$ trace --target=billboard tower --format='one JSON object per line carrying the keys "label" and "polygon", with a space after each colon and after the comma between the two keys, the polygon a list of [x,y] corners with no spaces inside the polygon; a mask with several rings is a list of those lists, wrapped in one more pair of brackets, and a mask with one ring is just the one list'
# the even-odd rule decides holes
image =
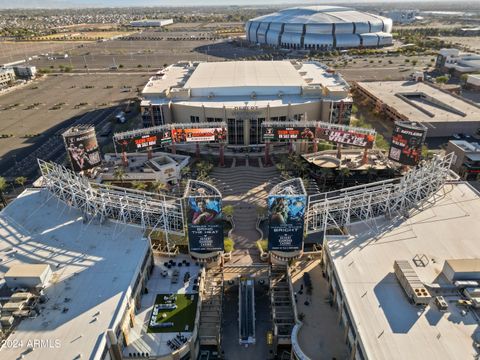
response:
{"label": "billboard tower", "polygon": [[420,162],[422,155],[422,147],[425,141],[427,129],[423,124],[401,121],[395,122],[395,123],[392,135],[388,157],[391,160],[407,166],[415,166]]}
{"label": "billboard tower", "polygon": [[72,168],[75,172],[79,172],[91,169],[101,164],[100,152],[96,136],[95,127],[88,125],[84,125],[82,126],[76,126],[69,129],[62,134],[70,163]]}
{"label": "billboard tower", "polygon": [[222,202],[222,196],[218,189],[207,183],[195,180],[189,180],[184,193],[189,250],[193,257],[207,261],[213,261],[219,258],[220,253],[224,251],[224,236],[223,225]]}
{"label": "billboard tower", "polygon": [[298,257],[303,252],[304,222],[305,214],[307,207],[307,194],[302,181],[300,178],[290,179],[275,186],[268,195],[267,202],[269,222],[268,239],[268,248],[274,259],[280,262],[285,262],[292,258]]}

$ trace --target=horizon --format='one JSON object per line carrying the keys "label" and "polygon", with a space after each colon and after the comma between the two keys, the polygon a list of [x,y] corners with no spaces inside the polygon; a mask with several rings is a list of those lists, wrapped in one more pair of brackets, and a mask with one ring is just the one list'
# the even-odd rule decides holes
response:
{"label": "horizon", "polygon": [[[277,2],[269,2],[265,0],[225,0],[222,5],[218,5],[218,2],[214,0],[206,0],[199,4],[194,0],[184,0],[179,3],[173,0],[164,1],[160,3],[156,3],[149,0],[142,0],[132,3],[132,0],[76,0],[72,1],[68,0],[49,0],[45,1],[39,0],[19,0],[14,3],[4,0],[0,0],[0,10],[17,10],[72,9],[105,8],[172,8],[193,7],[197,8],[210,7],[230,7],[253,6],[271,7],[284,6],[304,6],[327,5],[331,4],[348,6],[352,6],[366,4],[382,4],[390,6],[399,3],[410,4],[414,5],[420,3],[447,3],[451,1],[447,0],[421,0],[413,2],[412,0],[397,0],[393,2],[388,1],[368,0],[357,0],[352,3],[342,0],[320,1],[307,1],[285,0]],[[463,2],[455,4],[456,7]]]}

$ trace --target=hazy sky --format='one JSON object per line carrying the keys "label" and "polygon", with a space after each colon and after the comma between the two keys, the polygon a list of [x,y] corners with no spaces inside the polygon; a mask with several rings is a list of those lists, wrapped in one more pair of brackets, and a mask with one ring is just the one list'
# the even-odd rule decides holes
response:
{"label": "hazy sky", "polygon": [[[267,5],[286,4],[290,5],[301,4],[319,4],[350,3],[346,0],[331,0],[329,1],[307,0],[251,0],[193,0],[103,0],[8,0],[0,0],[0,9],[11,8],[67,8],[90,7],[121,7],[144,6],[185,6],[240,5]],[[431,2],[440,0],[394,0],[396,1],[384,0],[383,3],[411,2],[409,3],[422,2]],[[354,0],[353,3],[383,2],[380,0]],[[442,1],[452,1],[450,0],[441,0]]]}

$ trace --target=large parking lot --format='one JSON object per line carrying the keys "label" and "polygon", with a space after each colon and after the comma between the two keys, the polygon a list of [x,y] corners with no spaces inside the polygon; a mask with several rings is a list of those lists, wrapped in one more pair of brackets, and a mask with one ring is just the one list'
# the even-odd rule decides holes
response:
{"label": "large parking lot", "polygon": [[[53,135],[62,132],[65,127],[75,122],[97,124],[115,113],[120,105],[124,103],[129,99],[136,97],[136,88],[144,85],[149,75],[119,74],[96,75],[90,74],[68,74],[55,76],[51,75],[22,88],[0,96],[0,135],[10,136],[0,139],[0,171],[4,176],[6,171],[11,166],[12,160],[19,162],[35,149],[49,140],[57,138]],[[55,149],[54,145],[51,150]]]}

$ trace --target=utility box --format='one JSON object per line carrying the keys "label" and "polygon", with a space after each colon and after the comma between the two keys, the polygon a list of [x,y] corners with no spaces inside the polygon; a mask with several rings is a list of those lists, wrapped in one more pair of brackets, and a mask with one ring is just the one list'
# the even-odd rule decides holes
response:
{"label": "utility box", "polygon": [[6,273],[4,277],[6,283],[9,288],[32,288],[44,286],[51,279],[52,275],[52,271],[50,265],[46,264],[19,264],[11,267]]}
{"label": "utility box", "polygon": [[453,283],[459,280],[471,280],[476,281],[480,280],[480,259],[451,259],[445,261],[442,271],[444,275],[449,281]]}

